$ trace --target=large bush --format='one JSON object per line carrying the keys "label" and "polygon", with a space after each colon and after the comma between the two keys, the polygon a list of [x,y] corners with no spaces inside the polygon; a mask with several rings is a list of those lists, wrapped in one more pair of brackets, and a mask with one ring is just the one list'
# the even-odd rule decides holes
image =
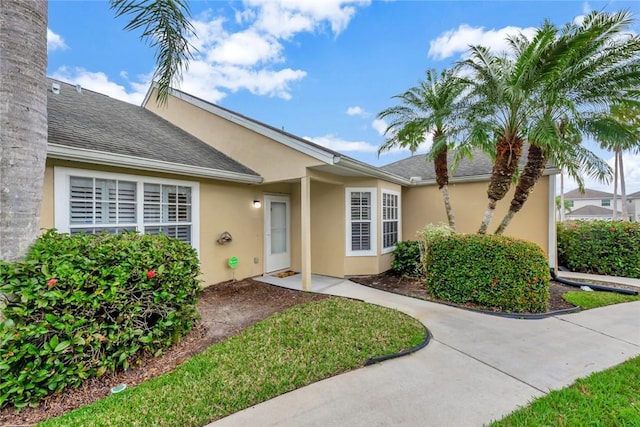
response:
{"label": "large bush", "polygon": [[579,221],[558,224],[557,230],[559,263],[573,271],[636,278],[640,278],[640,223],[601,221]]}
{"label": "large bush", "polygon": [[199,271],[197,255],[192,247],[178,240],[163,236],[130,234],[118,235],[66,235],[49,231],[32,246],[24,262],[9,264],[0,262],[0,294],[10,295],[4,303],[4,320],[0,325],[0,406],[14,405],[19,408],[70,385],[77,386],[84,379],[117,369],[127,369],[130,363],[144,353],[158,354],[177,341],[191,329],[197,318],[195,307],[199,290]]}
{"label": "large bush", "polygon": [[490,235],[452,235],[435,239],[432,243],[426,262],[427,276],[427,285],[431,294],[439,298],[455,303],[474,303],[506,312],[546,312],[549,296],[549,268],[543,252],[535,243],[502,236]]}

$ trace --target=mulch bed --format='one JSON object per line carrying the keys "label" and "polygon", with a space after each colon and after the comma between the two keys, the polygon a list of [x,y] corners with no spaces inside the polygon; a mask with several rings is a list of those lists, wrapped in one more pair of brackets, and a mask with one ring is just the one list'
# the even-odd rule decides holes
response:
{"label": "mulch bed", "polygon": [[166,351],[160,357],[146,356],[134,362],[129,370],[109,373],[99,378],[93,378],[86,381],[77,389],[67,389],[59,394],[47,397],[35,408],[27,407],[17,413],[13,408],[0,409],[0,426],[29,426],[46,419],[62,415],[67,412],[94,402],[109,395],[112,387],[124,383],[129,387],[171,371],[176,367],[213,344],[224,340],[240,332],[249,326],[269,316],[301,303],[327,298],[326,295],[308,293],[278,287],[248,279],[235,282],[225,282],[206,288],[200,295],[197,309],[202,319],[191,332],[180,342]]}
{"label": "mulch bed", "polygon": [[[372,276],[354,277],[350,278],[352,281],[378,289],[382,290],[431,301],[451,305],[455,305],[432,296],[426,288],[423,281],[399,276],[395,275],[391,272],[386,272],[379,275]],[[547,314],[572,309],[577,307],[561,298],[563,294],[573,291],[580,291],[580,288],[565,285],[555,281],[550,281],[550,299],[548,307]],[[484,311],[497,312],[497,310],[488,309],[472,303],[457,305],[463,308],[467,308]],[[622,285],[618,285],[606,284],[598,282],[597,284],[602,284],[618,288],[638,290],[634,288]],[[519,313],[522,314],[534,314],[532,313]]]}

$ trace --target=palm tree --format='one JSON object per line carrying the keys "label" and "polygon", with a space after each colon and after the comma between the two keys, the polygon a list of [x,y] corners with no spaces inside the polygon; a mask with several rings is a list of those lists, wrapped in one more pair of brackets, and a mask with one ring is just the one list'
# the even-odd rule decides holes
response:
{"label": "palm tree", "polygon": [[523,53],[514,59],[504,54],[496,55],[483,46],[474,46],[470,48],[470,55],[468,59],[459,63],[460,68],[471,73],[470,83],[472,88],[469,98],[471,103],[467,113],[472,131],[470,141],[471,145],[480,145],[481,141],[475,139],[486,140],[489,134],[497,140],[491,154],[495,158],[487,194],[489,202],[478,233],[485,234],[493,217],[497,202],[503,199],[510,187],[518,166],[524,143],[526,126],[530,107],[528,97],[540,77],[535,71],[540,61],[534,48],[547,41],[541,37],[550,37],[546,33],[539,31],[535,38]]}
{"label": "palm tree", "polygon": [[[21,259],[39,233],[41,204],[47,147],[47,96],[46,81],[48,4],[46,0],[2,0],[2,11],[0,21],[0,112],[0,260],[11,261]],[[191,56],[188,38],[194,31],[188,20],[189,11],[183,0],[111,0],[110,4],[117,16],[126,15],[134,16],[125,29],[142,29],[141,38],[156,48],[157,69],[154,77],[158,79],[159,101],[166,101],[172,80],[178,77]]]}
{"label": "palm tree", "polygon": [[597,135],[596,137],[600,142],[602,147],[614,151],[614,196],[613,213],[615,221],[617,214],[617,202],[618,176],[620,180],[621,210],[622,220],[627,221],[629,217],[626,195],[626,189],[624,173],[623,156],[623,151],[640,152],[640,107],[637,105],[624,105],[619,104],[610,106],[610,117],[621,126],[629,131],[626,134],[613,136],[609,135]]}
{"label": "palm tree", "polygon": [[556,195],[555,200],[556,209],[558,212],[558,217],[561,222],[564,219],[562,218],[564,213],[571,213],[572,209],[571,210],[572,206],[569,200],[564,201],[561,195]]}
{"label": "palm tree", "polygon": [[[517,135],[529,143],[527,162],[521,174],[508,212],[496,231],[500,235],[526,201],[533,188],[542,175],[549,160],[565,170],[582,185],[581,173],[585,173],[603,181],[608,179],[610,168],[594,154],[579,144],[580,134],[590,135],[606,133],[619,136],[627,133],[624,129],[601,120],[601,111],[604,106],[623,99],[632,102],[640,77],[640,37],[625,35],[632,21],[627,11],[611,14],[594,12],[585,18],[581,25],[568,24],[561,31],[546,21],[530,42],[521,35],[509,40],[514,53],[509,77],[518,79],[502,81],[510,98],[512,93],[519,93],[517,111],[528,115],[520,121]],[[489,187],[490,205],[494,200]],[[514,111],[509,103],[509,113]]]}
{"label": "palm tree", "polygon": [[400,105],[389,108],[378,114],[379,119],[392,119],[386,131],[388,138],[378,149],[378,154],[396,147],[408,148],[412,153],[425,141],[427,134],[431,133],[433,141],[431,148],[425,159],[433,159],[436,179],[439,188],[442,192],[449,226],[455,229],[455,218],[449,195],[448,187],[449,173],[448,160],[449,138],[457,131],[456,111],[465,87],[462,80],[455,75],[455,70],[447,69],[439,73],[434,69],[428,69],[424,80],[417,86],[411,88],[402,94],[394,97],[401,101]]}

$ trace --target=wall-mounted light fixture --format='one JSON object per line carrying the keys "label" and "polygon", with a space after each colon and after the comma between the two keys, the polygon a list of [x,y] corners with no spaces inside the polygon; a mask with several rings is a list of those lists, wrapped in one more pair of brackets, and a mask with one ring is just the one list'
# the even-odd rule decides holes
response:
{"label": "wall-mounted light fixture", "polygon": [[256,208],[261,208],[262,204],[262,202],[260,200],[256,199],[257,200],[253,200],[253,207]]}

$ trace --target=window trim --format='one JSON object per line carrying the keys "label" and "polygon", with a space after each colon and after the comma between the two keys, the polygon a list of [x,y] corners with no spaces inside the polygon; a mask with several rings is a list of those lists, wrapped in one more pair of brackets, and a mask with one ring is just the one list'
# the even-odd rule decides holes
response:
{"label": "window trim", "polygon": [[[397,191],[385,189],[381,189],[380,216],[380,223],[381,249],[381,253],[384,254],[392,252],[395,248],[395,244],[389,247],[384,248],[384,223],[385,223],[383,210],[384,208],[384,195],[387,194],[397,196],[397,200],[398,204],[397,209],[397,218],[398,230],[397,232],[398,236],[397,242],[402,241],[402,223],[401,200],[401,193]],[[391,222],[390,220],[385,222]]]}
{"label": "window trim", "polygon": [[[377,243],[377,232],[378,228],[377,221],[377,214],[378,210],[377,205],[377,188],[373,187],[347,187],[345,190],[345,242],[346,256],[350,257],[361,256],[377,256],[378,252]],[[371,248],[368,250],[352,250],[351,244],[352,230],[351,207],[351,194],[355,192],[369,192],[371,195],[371,217],[370,221],[371,225],[370,230]]]}
{"label": "window trim", "polygon": [[54,226],[59,232],[68,233],[71,227],[70,220],[70,176],[103,179],[112,179],[124,181],[131,181],[136,183],[136,221],[135,226],[138,231],[144,226],[144,183],[191,187],[191,245],[199,254],[200,232],[200,220],[199,216],[200,210],[199,182],[161,178],[144,175],[136,175],[112,172],[107,172],[88,169],[61,167],[55,166],[54,171]]}

